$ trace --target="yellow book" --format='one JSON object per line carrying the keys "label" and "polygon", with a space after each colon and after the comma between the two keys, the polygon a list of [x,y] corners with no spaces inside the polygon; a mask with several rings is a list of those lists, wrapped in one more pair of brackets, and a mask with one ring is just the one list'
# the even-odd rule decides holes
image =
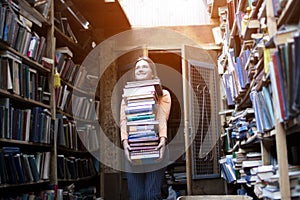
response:
{"label": "yellow book", "polygon": [[269,73],[269,69],[268,64],[269,63],[271,58],[270,57],[270,49],[264,48],[264,68],[265,74],[268,74]]}

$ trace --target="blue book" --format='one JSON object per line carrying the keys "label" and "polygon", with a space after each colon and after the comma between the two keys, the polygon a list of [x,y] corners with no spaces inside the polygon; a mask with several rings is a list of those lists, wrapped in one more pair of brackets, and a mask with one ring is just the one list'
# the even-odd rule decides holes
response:
{"label": "blue book", "polygon": [[2,148],[3,153],[8,154],[13,154],[20,153],[20,148],[18,147],[10,147],[8,146],[6,147],[7,146],[3,147]]}
{"label": "blue book", "polygon": [[295,56],[294,74],[294,78],[293,76],[294,82],[294,87],[293,94],[294,94],[292,107],[298,114],[300,111],[300,56],[299,57],[298,55],[300,55],[300,41],[299,31],[294,34],[294,42],[295,46],[294,51],[294,55],[297,55],[297,56]]}
{"label": "blue book", "polygon": [[13,15],[10,9],[7,6],[5,14],[5,20],[3,30],[2,40],[6,42],[8,41],[8,35],[12,19]]}
{"label": "blue book", "polygon": [[146,120],[154,120],[155,118],[155,114],[146,114],[144,115],[131,116],[127,116],[127,120],[130,121]]}
{"label": "blue book", "polygon": [[0,39],[4,38],[3,37],[3,33],[5,20],[6,8],[4,5],[3,6],[1,2],[0,5],[0,20],[1,18],[0,23]]}
{"label": "blue book", "polygon": [[128,106],[125,111],[126,114],[135,114],[149,112],[154,112],[155,104],[151,104],[153,105],[137,106]]}
{"label": "blue book", "polygon": [[22,169],[23,167],[21,163],[21,161],[20,154],[17,154],[13,156],[14,162],[15,162],[17,177],[18,175],[18,183],[25,183],[26,181],[24,173],[23,174],[23,169]]}
{"label": "blue book", "polygon": [[7,183],[14,184],[18,183],[18,177],[16,171],[17,171],[13,157],[13,154],[9,153],[5,153],[4,155],[4,159],[7,171],[8,179]]}
{"label": "blue book", "polygon": [[0,149],[0,170],[1,184],[6,184],[8,182],[7,171],[4,157],[3,150]]}
{"label": "blue book", "polygon": [[37,166],[36,164],[34,155],[28,155],[28,159],[31,171],[32,171],[32,176],[33,174],[34,181],[39,181],[40,179],[40,175],[38,171]]}
{"label": "blue book", "polygon": [[65,177],[65,160],[64,155],[58,155],[57,158],[57,170],[58,178],[60,179],[64,179]]}
{"label": "blue book", "polygon": [[246,88],[245,87],[245,83],[243,73],[243,68],[242,63],[240,57],[236,57],[236,70],[240,84],[242,89]]}
{"label": "blue book", "polygon": [[262,90],[262,94],[265,100],[268,112],[269,112],[270,116],[271,124],[273,128],[275,125],[274,109],[273,108],[272,99],[269,91],[266,86],[263,86]]}
{"label": "blue book", "polygon": [[2,106],[0,106],[0,138],[4,138],[5,128],[5,119],[6,121],[5,112],[5,108]]}
{"label": "blue book", "polygon": [[33,109],[32,107],[32,111],[31,113],[32,117],[31,124],[30,141],[33,142],[38,142],[39,140],[39,131],[38,133],[40,124],[39,121],[40,123],[40,114],[42,110],[42,108],[40,107],[34,107]]}

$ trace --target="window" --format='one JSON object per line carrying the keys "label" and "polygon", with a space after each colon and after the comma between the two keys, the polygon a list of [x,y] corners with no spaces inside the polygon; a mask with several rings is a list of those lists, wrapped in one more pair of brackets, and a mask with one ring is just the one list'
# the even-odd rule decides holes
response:
{"label": "window", "polygon": [[199,25],[206,24],[210,24],[210,19],[205,0],[201,1],[202,0],[118,0],[123,9],[127,17],[130,22],[132,27],[143,27],[164,26]]}

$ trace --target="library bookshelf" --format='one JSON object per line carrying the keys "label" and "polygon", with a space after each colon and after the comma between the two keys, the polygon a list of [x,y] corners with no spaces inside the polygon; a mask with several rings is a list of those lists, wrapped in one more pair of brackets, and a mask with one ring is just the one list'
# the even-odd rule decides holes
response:
{"label": "library bookshelf", "polygon": [[[299,113],[296,108],[297,100],[297,94],[298,86],[293,83],[298,80],[299,60],[292,58],[299,54],[299,8],[295,5],[297,1],[277,1],[267,0],[247,1],[241,0],[239,1],[227,1],[227,5],[219,7],[220,25],[223,35],[222,52],[218,60],[221,87],[225,95],[223,101],[223,110],[220,115],[224,124],[221,139],[223,143],[223,157],[220,161],[223,177],[227,183],[239,186],[238,192],[245,192],[257,199],[265,198],[270,199],[290,199],[299,196],[297,183],[299,170],[297,157],[300,142],[296,142],[299,130]],[[250,12],[247,13],[247,7]]]}
{"label": "library bookshelf", "polygon": [[[50,199],[62,199],[64,195],[85,195],[91,197],[100,196],[99,181],[100,183],[99,163],[91,156],[90,152],[99,150],[96,143],[83,145],[77,133],[81,134],[83,138],[87,135],[95,135],[96,130],[93,125],[98,122],[98,112],[73,112],[70,103],[79,102],[77,108],[99,108],[99,100],[92,100],[93,95],[81,88],[73,85],[80,79],[82,85],[87,84],[83,81],[87,73],[76,76],[79,66],[91,45],[87,49],[69,33],[61,31],[59,26],[55,21],[55,13],[62,12],[65,8],[60,1],[48,0],[38,4],[34,1],[24,1],[18,0],[8,1],[4,0],[0,2],[1,19],[0,24],[0,58],[1,62],[0,89],[1,126],[0,143],[0,196],[4,198],[23,198],[46,197]],[[65,71],[59,71],[61,80],[59,85],[53,82],[57,68],[65,67]],[[64,56],[62,63],[57,62],[58,51]],[[72,56],[61,50],[63,46],[70,50]],[[73,95],[73,102],[70,100]]]}

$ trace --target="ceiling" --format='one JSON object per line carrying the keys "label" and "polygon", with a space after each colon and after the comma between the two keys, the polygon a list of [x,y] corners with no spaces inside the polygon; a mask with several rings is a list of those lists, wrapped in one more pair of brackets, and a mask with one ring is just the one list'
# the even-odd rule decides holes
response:
{"label": "ceiling", "polygon": [[129,30],[131,27],[129,22],[125,14],[118,1],[107,3],[104,2],[104,0],[72,0],[75,6],[90,23],[92,28],[93,36],[97,38],[98,42],[100,42],[111,36],[112,36],[123,31]]}
{"label": "ceiling", "polygon": [[[59,12],[63,15],[69,15],[67,17],[71,27],[74,31],[78,40],[79,41],[83,41],[88,40],[89,36],[92,36],[93,40],[98,44],[104,41],[108,38],[120,33],[131,29],[131,26],[121,6],[117,0],[114,2],[106,3],[105,0],[64,0],[66,4],[74,6],[91,24],[91,29],[87,31],[82,27],[60,2],[60,0],[55,0],[55,11]],[[211,31],[213,24],[209,25],[191,26],[167,27],[172,30],[179,32],[197,42],[200,44],[208,43],[212,43],[213,39]],[[216,5],[220,6],[220,3],[226,2],[226,0],[214,0],[214,2],[219,2],[213,4],[213,9]]]}

